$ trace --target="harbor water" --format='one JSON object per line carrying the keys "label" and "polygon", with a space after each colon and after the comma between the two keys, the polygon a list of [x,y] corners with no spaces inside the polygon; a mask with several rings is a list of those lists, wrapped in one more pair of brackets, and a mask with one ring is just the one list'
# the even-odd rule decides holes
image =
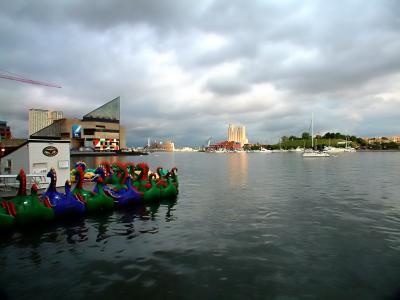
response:
{"label": "harbor water", "polygon": [[74,220],[54,223],[41,227],[1,234],[0,243],[0,299],[257,299],[400,299],[400,153],[396,152],[382,153],[346,153],[328,158],[305,159],[298,153],[232,153],[218,154],[200,153],[158,153],[137,157],[79,157],[91,167],[103,160],[120,161],[148,162],[154,171],[159,165],[169,169],[175,166],[179,168],[180,193],[176,202],[164,202],[150,206],[140,206]]}

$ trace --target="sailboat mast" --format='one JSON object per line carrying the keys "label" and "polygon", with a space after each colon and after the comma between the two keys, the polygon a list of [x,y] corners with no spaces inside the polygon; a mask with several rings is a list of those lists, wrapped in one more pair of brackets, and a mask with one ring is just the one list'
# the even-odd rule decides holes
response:
{"label": "sailboat mast", "polygon": [[312,112],[311,127],[311,132],[312,146],[312,150],[314,148],[313,137],[314,133],[313,135],[313,114]]}

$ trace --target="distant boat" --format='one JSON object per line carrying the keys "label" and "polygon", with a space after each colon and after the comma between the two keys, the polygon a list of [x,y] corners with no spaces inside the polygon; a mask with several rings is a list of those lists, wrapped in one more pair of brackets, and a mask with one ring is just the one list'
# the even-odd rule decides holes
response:
{"label": "distant boat", "polygon": [[264,148],[262,148],[261,147],[260,152],[265,153],[272,153],[272,151]]}
{"label": "distant boat", "polygon": [[350,146],[348,146],[348,141],[346,136],[346,144],[344,150],[344,152],[356,152],[356,149]]}
{"label": "distant boat", "polygon": [[324,152],[331,153],[338,153],[345,152],[345,148],[341,148],[330,146],[325,146],[323,150]]}
{"label": "distant boat", "polygon": [[275,149],[270,152],[275,153],[285,153],[290,151],[286,149],[285,149]]}
{"label": "distant boat", "polygon": [[292,148],[287,151],[289,152],[304,152],[305,149],[299,146],[296,148]]}
{"label": "distant boat", "polygon": [[223,148],[220,148],[216,150],[215,149],[214,153],[227,153],[227,150]]}
{"label": "distant boat", "polygon": [[313,128],[313,115],[312,113],[311,124],[311,135],[312,147],[311,149],[307,149],[303,152],[302,156],[306,158],[314,158],[323,157],[330,157],[329,153],[321,151],[315,150],[314,151],[314,147]]}
{"label": "distant boat", "polygon": [[344,152],[355,152],[358,151],[354,148],[350,147],[346,147],[344,150]]}
{"label": "distant boat", "polygon": [[242,149],[237,149],[232,152],[239,153],[245,153],[246,151]]}
{"label": "distant boat", "polygon": [[326,152],[314,150],[312,149],[307,149],[303,152],[302,156],[307,158],[310,157],[330,157],[330,154]]}
{"label": "distant boat", "polygon": [[325,146],[323,151],[326,152],[331,153],[335,153],[352,152],[356,152],[356,149],[350,146],[348,146],[348,141],[346,136],[346,143],[344,148],[342,148],[331,146]]}

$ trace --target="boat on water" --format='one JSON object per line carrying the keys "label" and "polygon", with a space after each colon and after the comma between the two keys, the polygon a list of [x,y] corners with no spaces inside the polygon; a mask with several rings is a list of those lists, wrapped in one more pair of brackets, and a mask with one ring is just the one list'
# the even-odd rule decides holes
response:
{"label": "boat on water", "polygon": [[346,147],[345,149],[344,147],[344,152],[356,152],[357,150],[355,148],[351,147]]}
{"label": "boat on water", "polygon": [[49,187],[43,195],[39,196],[36,184],[32,185],[31,194],[27,195],[26,186],[26,176],[22,168],[17,178],[20,183],[17,195],[0,199],[0,231],[4,229],[10,229],[15,226],[34,226],[34,224],[47,222],[59,218],[70,218],[76,216],[81,216],[86,213],[110,210],[114,208],[122,208],[138,204],[148,204],[164,200],[176,201],[179,185],[177,171],[175,167],[168,171],[159,166],[156,173],[149,174],[150,170],[146,162],[135,165],[131,162],[125,163],[113,163],[103,162],[99,167],[95,169],[94,188],[89,186],[90,190],[84,187],[86,164],[79,161],[71,173],[76,184],[72,190],[68,179],[65,184],[65,194],[56,190],[56,172],[52,168],[48,174],[51,179]]}
{"label": "boat on water", "polygon": [[298,146],[297,148],[293,148],[288,150],[290,152],[304,152],[305,148],[303,148]]}
{"label": "boat on water", "polygon": [[283,149],[275,149],[270,151],[273,153],[284,153],[289,152],[289,150]]}
{"label": "boat on water", "polygon": [[340,153],[345,152],[345,148],[341,148],[332,146],[325,146],[323,150],[324,152],[329,153]]}
{"label": "boat on water", "polygon": [[242,149],[237,149],[232,152],[236,153],[246,153],[246,151]]}
{"label": "boat on water", "polygon": [[265,148],[261,148],[259,152],[266,153],[272,153],[272,150],[267,149]]}
{"label": "boat on water", "polygon": [[217,149],[213,152],[216,153],[227,153],[228,151],[227,150],[223,148],[218,148],[220,149]]}
{"label": "boat on water", "polygon": [[311,149],[307,149],[303,152],[302,156],[305,157],[330,157],[330,154],[326,152],[322,151],[319,151]]}
{"label": "boat on water", "polygon": [[305,149],[302,155],[305,158],[313,158],[326,157],[330,157],[330,154],[326,152],[317,150],[314,149],[314,145],[313,128],[313,115],[312,113],[311,124],[311,139],[312,145],[311,149]]}
{"label": "boat on water", "polygon": [[341,147],[327,146],[324,147],[323,151],[329,153],[337,153],[352,152],[356,152],[356,149],[348,145],[348,141],[346,137],[346,141],[344,149],[343,147]]}
{"label": "boat on water", "polygon": [[356,152],[356,149],[348,145],[348,140],[346,136],[346,142],[344,150],[344,152]]}

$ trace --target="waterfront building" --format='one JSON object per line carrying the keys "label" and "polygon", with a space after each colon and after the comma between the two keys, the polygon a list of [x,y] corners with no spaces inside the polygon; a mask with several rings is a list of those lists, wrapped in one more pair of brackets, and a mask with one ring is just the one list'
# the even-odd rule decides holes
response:
{"label": "waterfront building", "polygon": [[399,144],[400,142],[400,136],[393,136],[389,137],[389,141],[390,140],[394,142]]}
{"label": "waterfront building", "polygon": [[169,140],[165,141],[162,145],[162,148],[165,149],[166,152],[173,152],[175,151],[175,147],[173,142]]}
{"label": "waterfront building", "polygon": [[0,121],[0,140],[7,139],[11,139],[12,136],[11,131],[9,126],[7,126],[7,122],[5,121]]}
{"label": "waterfront building", "polygon": [[0,142],[0,157],[6,155],[11,152],[15,149],[19,147],[27,141],[27,139],[20,139],[12,138],[10,139],[2,139]]}
{"label": "waterfront building", "polygon": [[369,144],[380,143],[385,143],[394,142],[398,144],[400,144],[400,136],[389,136],[387,137],[364,137],[362,138],[365,142]]}
{"label": "waterfront building", "polygon": [[163,142],[161,141],[155,141],[152,143],[151,144],[149,139],[148,144],[146,147],[143,148],[149,151],[157,151],[174,152],[175,150],[174,142],[170,141],[172,140],[167,140]]}
{"label": "waterfront building", "polygon": [[64,118],[56,120],[50,125],[31,135],[31,138],[40,139],[44,139],[48,138],[55,139],[67,139],[71,141],[71,149],[78,150],[83,148],[98,151],[117,151],[122,148],[126,148],[125,133],[125,128],[120,123],[120,97],[118,97],[84,115],[82,119],[74,118]]}
{"label": "waterfront building", "polygon": [[197,150],[196,150],[191,147],[185,146],[186,147],[179,148],[175,148],[175,150],[173,151],[180,152],[190,152],[199,151]]}
{"label": "waterfront building", "polygon": [[[58,179],[57,182],[57,186],[64,186],[65,182],[70,179],[70,140],[45,140],[33,139],[31,140],[26,140],[21,144],[8,153],[1,157],[0,164],[0,174],[11,175],[16,175],[23,168],[28,176],[28,174],[45,178],[50,168],[54,168],[56,170]],[[45,183],[45,186],[39,186],[39,188],[44,188],[49,184]]]}
{"label": "waterfront building", "polygon": [[29,109],[29,117],[28,115],[29,123],[29,135],[31,135],[46,127],[50,125],[56,120],[62,119],[63,117],[63,112],[61,111],[53,111],[41,109]]}
{"label": "waterfront building", "polygon": [[239,143],[240,143],[241,147],[243,147],[243,145],[248,144],[248,140],[246,136],[246,130],[245,126],[237,126],[233,124],[229,124],[228,131],[228,141],[233,141]]}
{"label": "waterfront building", "polygon": [[208,152],[211,152],[219,150],[225,150],[234,151],[238,150],[242,148],[242,146],[239,142],[233,141],[225,141],[221,142],[207,146],[205,150]]}

